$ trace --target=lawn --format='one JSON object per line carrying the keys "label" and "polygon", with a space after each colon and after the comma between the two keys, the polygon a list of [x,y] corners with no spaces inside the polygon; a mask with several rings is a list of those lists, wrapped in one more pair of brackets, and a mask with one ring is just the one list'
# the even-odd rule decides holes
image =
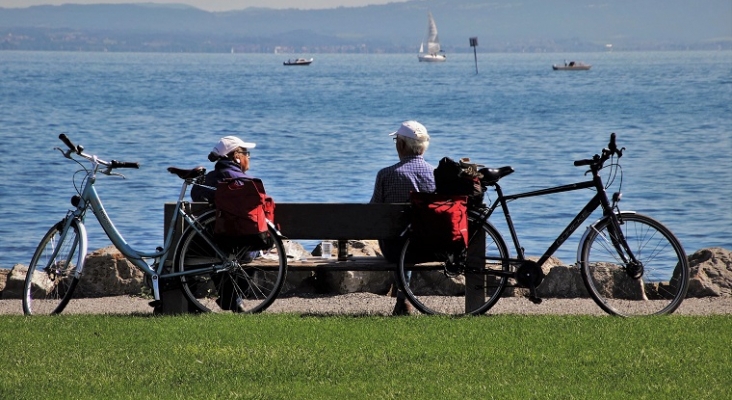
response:
{"label": "lawn", "polygon": [[625,319],[606,316],[525,316],[507,315],[454,318],[420,316],[404,317],[302,316],[290,314],[266,314],[262,315],[108,316],[99,315],[9,316],[0,317],[0,399],[148,399],[310,399],[315,398],[368,399],[729,399],[732,381],[732,316],[672,316]]}

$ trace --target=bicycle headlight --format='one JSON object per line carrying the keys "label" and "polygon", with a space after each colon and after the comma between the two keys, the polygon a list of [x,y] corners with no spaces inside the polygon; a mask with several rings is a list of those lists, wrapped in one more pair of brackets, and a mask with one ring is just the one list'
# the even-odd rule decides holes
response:
{"label": "bicycle headlight", "polygon": [[615,192],[613,195],[612,199],[613,203],[617,203],[621,200],[622,196],[622,193],[618,192]]}
{"label": "bicycle headlight", "polygon": [[71,203],[74,207],[78,207],[80,203],[80,196],[76,195],[73,195],[71,199]]}

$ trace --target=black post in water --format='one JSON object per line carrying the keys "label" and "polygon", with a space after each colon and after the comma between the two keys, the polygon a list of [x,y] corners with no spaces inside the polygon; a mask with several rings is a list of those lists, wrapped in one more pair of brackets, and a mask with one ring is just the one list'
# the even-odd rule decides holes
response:
{"label": "black post in water", "polygon": [[475,65],[476,73],[477,74],[478,73],[477,56],[476,48],[478,44],[478,42],[477,37],[473,37],[469,38],[471,48],[472,46],[474,50]]}

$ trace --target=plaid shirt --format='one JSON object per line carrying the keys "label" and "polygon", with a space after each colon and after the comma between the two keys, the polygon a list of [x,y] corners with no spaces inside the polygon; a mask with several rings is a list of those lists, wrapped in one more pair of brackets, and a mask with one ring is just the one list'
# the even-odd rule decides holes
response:
{"label": "plaid shirt", "polygon": [[435,192],[434,173],[434,167],[425,161],[422,156],[409,156],[402,159],[397,163],[391,166],[384,168],[377,173],[373,194],[370,203],[404,203],[409,202],[409,194],[411,191],[424,192]]}

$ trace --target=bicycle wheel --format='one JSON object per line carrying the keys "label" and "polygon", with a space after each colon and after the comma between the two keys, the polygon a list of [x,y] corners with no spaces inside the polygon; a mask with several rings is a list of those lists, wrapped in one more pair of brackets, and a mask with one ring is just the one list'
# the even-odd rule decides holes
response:
{"label": "bicycle wheel", "polygon": [[630,249],[639,263],[637,266],[623,261],[616,249],[618,235],[614,231],[612,222],[608,217],[591,226],[581,246],[581,271],[587,289],[597,304],[604,310],[612,315],[625,316],[659,315],[671,313],[680,305],[686,294],[689,283],[689,268],[687,258],[681,245],[672,232],[650,217],[632,213],[621,213],[619,217],[622,233]]}
{"label": "bicycle wheel", "polygon": [[[193,228],[189,227],[182,235],[178,245],[174,264],[177,271],[181,272],[204,268],[228,266],[228,269],[181,277],[183,292],[195,307],[204,312],[219,312],[231,310],[235,312],[256,313],[263,311],[276,299],[284,282],[287,268],[286,255],[281,239],[270,226],[269,232],[274,244],[269,250],[258,251],[244,245],[216,245],[228,255],[223,259],[218,256],[216,250]],[[212,238],[216,212],[212,211],[198,217],[208,238]]]}
{"label": "bicycle wheel", "polygon": [[79,276],[76,272],[78,266],[81,266],[86,252],[82,227],[73,221],[67,230],[63,232],[63,220],[50,229],[43,238],[36,249],[26,272],[22,301],[24,313],[28,315],[49,315],[61,313],[68,303],[79,280]]}
{"label": "bicycle wheel", "polygon": [[437,254],[407,240],[402,250],[398,266],[397,276],[407,298],[420,311],[427,314],[462,315],[462,314],[477,315],[483,314],[499,300],[508,280],[507,274],[497,275],[496,271],[507,272],[510,266],[507,260],[509,256],[506,244],[498,232],[490,223],[481,221],[476,214],[470,213],[469,218],[470,239],[466,263],[458,265],[449,262],[444,255]]}

